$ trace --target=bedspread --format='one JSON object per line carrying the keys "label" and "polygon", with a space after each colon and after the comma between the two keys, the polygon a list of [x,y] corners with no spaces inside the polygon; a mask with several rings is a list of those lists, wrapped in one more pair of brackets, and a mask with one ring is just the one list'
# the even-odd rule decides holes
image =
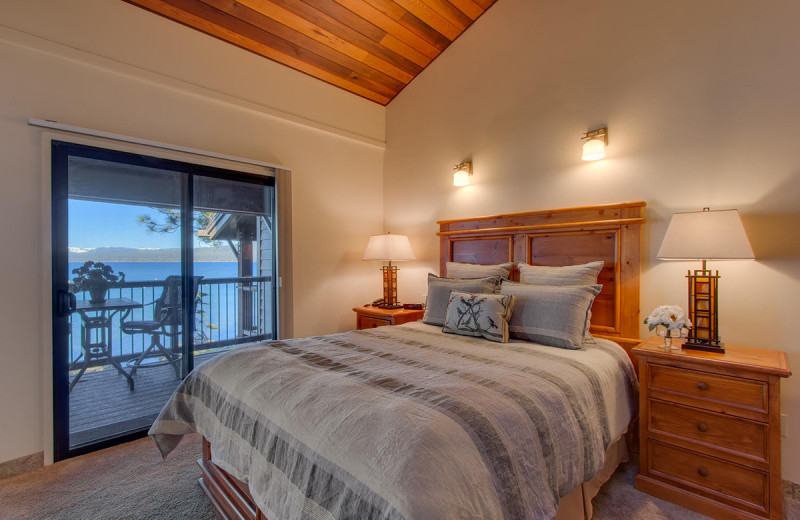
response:
{"label": "bedspread", "polygon": [[165,458],[185,433],[198,432],[211,441],[213,462],[248,484],[258,506],[270,519],[433,519],[462,518],[549,519],[555,515],[559,499],[601,470],[606,447],[624,433],[635,412],[637,384],[632,364],[620,346],[599,338],[581,350],[563,350],[524,342],[500,343],[442,333],[438,327],[417,323],[315,337],[252,344],[218,356],[197,368],[184,380],[149,431]]}

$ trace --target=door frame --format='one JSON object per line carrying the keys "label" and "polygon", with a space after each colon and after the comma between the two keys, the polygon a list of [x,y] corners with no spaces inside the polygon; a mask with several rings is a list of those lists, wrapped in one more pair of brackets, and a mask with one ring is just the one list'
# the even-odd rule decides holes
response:
{"label": "door frame", "polygon": [[[276,260],[277,279],[275,285],[277,305],[278,338],[291,337],[293,328],[293,290],[291,260],[291,170],[284,167],[273,168],[194,154],[190,152],[129,142],[122,140],[80,135],[60,130],[46,130],[41,132],[42,144],[40,159],[41,203],[41,235],[42,243],[40,311],[40,345],[42,385],[42,429],[41,434],[45,465],[52,464],[56,459],[55,413],[56,400],[54,380],[53,345],[53,283],[52,174],[52,141],[60,141],[71,144],[102,148],[108,150],[148,156],[224,170],[232,170],[256,176],[275,178],[275,194],[278,254]],[[125,441],[124,436],[114,439],[113,445]]]}

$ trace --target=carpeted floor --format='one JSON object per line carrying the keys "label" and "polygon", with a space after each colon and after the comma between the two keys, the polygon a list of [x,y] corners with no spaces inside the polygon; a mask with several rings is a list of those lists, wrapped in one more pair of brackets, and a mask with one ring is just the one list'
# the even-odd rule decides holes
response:
{"label": "carpeted floor", "polygon": [[[85,520],[220,520],[197,484],[200,472],[195,462],[200,453],[200,437],[191,436],[184,439],[166,461],[162,461],[151,439],[143,439],[32,471],[22,475],[0,481],[0,520],[32,519]],[[707,518],[637,491],[632,486],[637,471],[635,465],[629,462],[620,468],[595,499],[595,520],[699,520]],[[800,520],[800,501],[786,500],[786,516],[787,520]]]}
{"label": "carpeted floor", "polygon": [[18,519],[97,520],[190,520],[220,519],[196,482],[201,473],[195,461],[201,453],[199,436],[186,437],[166,461],[162,461],[159,452],[149,438],[139,440],[71,459],[0,481],[0,520]]}

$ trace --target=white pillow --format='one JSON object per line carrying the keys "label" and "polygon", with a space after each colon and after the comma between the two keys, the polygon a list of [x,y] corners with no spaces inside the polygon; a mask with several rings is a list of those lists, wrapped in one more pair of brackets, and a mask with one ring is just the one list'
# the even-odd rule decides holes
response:
{"label": "white pillow", "polygon": [[490,276],[499,276],[508,279],[513,263],[509,262],[500,264],[488,265],[453,262],[446,262],[446,271],[447,277],[464,279],[485,277]]}
{"label": "white pillow", "polygon": [[518,267],[520,271],[520,282],[524,284],[546,285],[555,286],[578,285],[592,285],[597,283],[597,277],[604,264],[604,261],[595,261],[584,264],[565,266],[536,266],[523,263],[518,263]]}

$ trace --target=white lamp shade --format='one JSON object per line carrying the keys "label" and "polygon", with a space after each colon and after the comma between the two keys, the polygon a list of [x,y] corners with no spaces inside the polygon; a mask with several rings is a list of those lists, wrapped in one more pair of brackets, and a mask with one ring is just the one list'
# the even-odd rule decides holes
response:
{"label": "white lamp shade", "polygon": [[591,161],[601,159],[605,157],[605,142],[601,139],[589,139],[583,145],[583,150],[582,159],[586,161]]}
{"label": "white lamp shade", "polygon": [[469,179],[470,175],[468,171],[463,170],[459,170],[454,172],[453,177],[453,186],[465,186],[469,185]]}
{"label": "white lamp shade", "polygon": [[677,213],[673,215],[658,253],[658,259],[689,260],[755,259],[755,257],[742,224],[738,210],[726,210]]}
{"label": "white lamp shade", "polygon": [[407,260],[415,260],[415,256],[411,247],[407,236],[401,235],[386,234],[371,236],[364,254],[363,260],[400,261]]}

